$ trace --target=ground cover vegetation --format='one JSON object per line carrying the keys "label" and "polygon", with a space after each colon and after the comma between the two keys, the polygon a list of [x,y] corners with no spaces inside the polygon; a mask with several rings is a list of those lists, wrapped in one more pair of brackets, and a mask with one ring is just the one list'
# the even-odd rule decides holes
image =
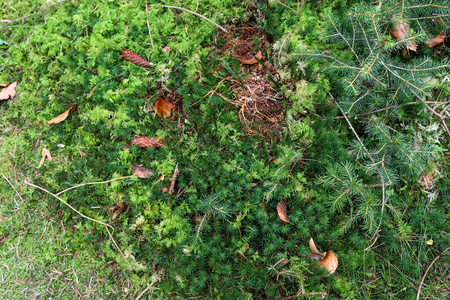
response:
{"label": "ground cover vegetation", "polygon": [[447,40],[450,11],[450,1],[319,1],[149,0],[97,1],[83,0],[45,1],[5,0],[0,6],[0,93],[0,292],[2,299],[297,299],[442,299],[449,296],[449,199],[448,144],[450,132],[447,126],[450,91]]}

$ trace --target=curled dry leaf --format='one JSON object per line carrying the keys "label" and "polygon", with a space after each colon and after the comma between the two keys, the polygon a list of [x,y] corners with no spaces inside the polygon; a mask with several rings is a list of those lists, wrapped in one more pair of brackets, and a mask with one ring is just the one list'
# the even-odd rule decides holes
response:
{"label": "curled dry leaf", "polygon": [[168,46],[165,47],[161,50],[164,52],[171,52],[172,51],[172,47]]}
{"label": "curled dry leaf", "polygon": [[165,145],[165,142],[157,137],[140,136],[136,136],[131,140],[131,144],[137,145],[138,147],[143,148],[153,147],[156,148]]}
{"label": "curled dry leaf", "polygon": [[114,220],[118,215],[124,211],[125,211],[126,207],[127,207],[126,204],[121,201],[119,202],[117,202],[116,205],[117,209],[114,213],[112,217],[112,220]]}
{"label": "curled dry leaf", "polygon": [[162,98],[155,102],[154,108],[155,112],[161,117],[167,118],[171,116],[173,109],[174,111],[175,106],[169,101],[165,99]]}
{"label": "curled dry leaf", "polygon": [[12,83],[8,85],[9,84],[3,85],[3,84],[0,86],[5,86],[0,92],[0,100],[6,100],[10,98],[10,97],[14,97],[16,94],[16,93],[15,89],[17,85],[17,81],[16,81]]}
{"label": "curled dry leaf", "polygon": [[254,55],[247,54],[240,57],[239,60],[242,64],[251,65],[258,63],[258,60],[261,60],[263,57],[261,50],[258,50],[257,54],[253,56]]}
{"label": "curled dry leaf", "polygon": [[431,40],[423,42],[427,45],[427,46],[431,48],[436,46],[444,42],[445,36],[443,31],[441,31],[438,35],[434,36]]}
{"label": "curled dry leaf", "polygon": [[278,215],[280,219],[284,222],[289,224],[290,222],[287,216],[287,208],[286,199],[284,199],[278,203],[277,208]]}
{"label": "curled dry leaf", "polygon": [[[397,21],[399,22],[394,23],[393,26],[389,32],[389,33],[393,38],[401,40],[410,37],[410,28],[408,24],[403,22]],[[417,44],[412,43],[414,42],[409,41],[406,45],[406,48],[415,52],[417,48]]]}
{"label": "curled dry leaf", "polygon": [[59,115],[46,123],[51,124],[57,124],[63,121],[68,117],[69,113],[75,110],[76,109],[76,105],[67,110],[63,113]]}
{"label": "curled dry leaf", "polygon": [[321,253],[317,248],[314,242],[312,237],[309,242],[309,244],[310,248],[313,253],[307,254],[307,256],[314,259],[319,261],[318,267],[325,268],[329,271],[330,274],[332,274],[336,271],[338,264],[338,260],[335,254],[331,249],[327,252]]}
{"label": "curled dry leaf", "polygon": [[137,177],[142,178],[148,178],[149,175],[153,175],[153,174],[152,170],[148,169],[147,169],[141,165],[133,164],[131,169],[132,173],[136,175]]}
{"label": "curled dry leaf", "polygon": [[42,150],[42,157],[40,161],[40,163],[38,167],[38,168],[42,167],[43,163],[44,164],[46,157],[51,163],[52,161],[53,160],[49,150],[45,147]]}

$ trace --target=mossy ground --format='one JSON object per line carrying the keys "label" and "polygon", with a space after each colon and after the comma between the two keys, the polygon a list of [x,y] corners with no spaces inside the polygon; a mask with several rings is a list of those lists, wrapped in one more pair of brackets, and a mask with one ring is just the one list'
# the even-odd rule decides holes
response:
{"label": "mossy ground", "polygon": [[[377,232],[363,223],[367,218],[350,223],[357,211],[356,200],[335,211],[331,207],[333,192],[320,183],[333,165],[347,166],[351,160],[355,137],[329,95],[339,88],[341,77],[329,75],[326,63],[298,61],[298,52],[308,48],[334,54],[344,60],[352,56],[347,48],[321,41],[329,29],[324,25],[331,11],[344,16],[357,1],[235,1],[229,0],[175,1],[112,1],[68,0],[40,12],[57,1],[6,1],[0,8],[0,54],[0,83],[19,81],[15,98],[0,102],[0,298],[9,299],[286,299],[290,297],[342,299],[411,299],[417,296],[419,284],[428,267],[439,254],[449,247],[449,175],[446,169],[448,141],[438,119],[425,112],[420,104],[401,107],[395,130],[436,147],[436,156],[426,163],[433,186],[425,189],[415,177],[405,178],[390,192],[381,214],[380,186],[373,196],[375,200],[366,209],[382,228]],[[421,290],[422,297],[441,299],[449,295],[448,252],[432,265]],[[321,251],[334,250],[339,260],[337,272],[329,276],[307,257],[309,237],[313,237]],[[154,63],[151,68],[143,68],[121,59],[120,50],[130,49]],[[136,136],[156,136],[166,142],[161,148],[140,148],[129,143]],[[160,118],[152,108],[161,97],[175,104],[173,117]],[[439,73],[433,94],[443,104],[450,96],[450,87]],[[277,215],[277,204],[286,198],[287,212],[291,224],[285,224]],[[131,174],[136,163],[152,170],[154,174],[144,179]],[[239,59],[250,57],[260,49],[264,58],[255,65],[242,65]],[[445,46],[426,52],[444,62],[449,53]],[[46,122],[76,105],[65,121],[51,125]],[[350,119],[359,134],[365,134],[364,116]],[[165,190],[176,167],[180,172],[171,195]],[[160,5],[183,6],[226,28],[227,34],[207,19],[180,9]],[[39,167],[43,148],[48,148],[53,158]],[[110,229],[85,217],[112,225]],[[24,16],[30,16],[14,23],[7,22]],[[56,197],[52,195],[75,186]],[[66,206],[63,201],[74,207],[78,213]],[[363,179],[374,180],[363,173]],[[438,196],[428,200],[438,190]]]}

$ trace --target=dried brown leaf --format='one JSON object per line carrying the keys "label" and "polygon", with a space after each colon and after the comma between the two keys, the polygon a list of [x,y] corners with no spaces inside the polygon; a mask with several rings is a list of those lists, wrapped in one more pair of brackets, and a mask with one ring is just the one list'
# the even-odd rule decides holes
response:
{"label": "dried brown leaf", "polygon": [[76,108],[76,106],[74,106],[70,108],[63,113],[59,115],[46,123],[50,124],[57,124],[63,121],[68,117],[69,113],[75,110]]}
{"label": "dried brown leaf", "polygon": [[[309,243],[310,250],[311,250],[314,254],[319,255],[321,256],[320,260],[321,259],[326,255],[326,253],[322,253],[319,251],[318,250],[314,242],[313,238],[310,238]],[[309,257],[314,258],[314,257],[309,256]]]}
{"label": "dried brown leaf", "polygon": [[42,167],[43,163],[44,165],[45,159],[48,159],[51,163],[53,159],[51,155],[49,150],[45,147],[42,150],[42,158],[41,158],[39,166],[36,168],[38,168]]}
{"label": "dried brown leaf", "polygon": [[171,52],[172,51],[172,47],[168,46],[165,47],[161,50],[164,52]]}
{"label": "dried brown leaf", "polygon": [[325,268],[328,270],[330,274],[333,274],[336,270],[338,266],[338,260],[335,254],[332,250],[329,250],[324,258],[320,260],[319,261],[318,267]]}
{"label": "dried brown leaf", "polygon": [[286,199],[284,199],[278,203],[277,208],[278,215],[280,219],[284,222],[289,224],[290,222],[287,215],[287,208]]}
{"label": "dried brown leaf", "polygon": [[133,164],[131,169],[132,173],[136,175],[137,177],[142,178],[149,178],[147,177],[153,175],[153,174],[152,170],[148,169],[147,169],[141,165]]}
{"label": "dried brown leaf", "polygon": [[155,112],[161,117],[167,118],[171,116],[173,109],[174,111],[175,106],[169,101],[165,99],[162,98],[155,102],[154,108]]}
{"label": "dried brown leaf", "polygon": [[428,41],[423,42],[427,45],[427,46],[431,48],[436,46],[444,42],[445,36],[444,32],[442,31],[437,35],[433,37],[433,38]]}
{"label": "dried brown leaf", "polygon": [[257,54],[253,56],[253,55],[248,54],[240,57],[239,60],[242,64],[251,65],[258,63],[258,60],[260,60],[263,58],[263,54],[262,54],[261,50],[258,50]]}
{"label": "dried brown leaf", "polygon": [[114,213],[112,217],[112,220],[114,220],[118,215],[124,211],[125,211],[126,207],[127,207],[125,203],[121,202],[116,203],[117,209]]}
{"label": "dried brown leaf", "polygon": [[16,93],[15,89],[17,85],[17,81],[14,82],[10,84],[3,85],[1,86],[5,86],[0,92],[0,100],[6,100],[10,98],[10,97],[14,97],[16,94]]}
{"label": "dried brown leaf", "polygon": [[[397,21],[399,22],[394,23],[389,33],[393,38],[401,40],[410,37],[410,28],[408,24],[403,22]],[[410,41],[406,44],[407,49],[414,51],[416,51],[418,45]]]}

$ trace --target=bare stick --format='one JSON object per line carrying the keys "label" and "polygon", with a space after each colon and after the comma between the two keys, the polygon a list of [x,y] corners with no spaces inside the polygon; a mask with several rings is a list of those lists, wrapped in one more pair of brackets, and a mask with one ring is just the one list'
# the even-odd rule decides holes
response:
{"label": "bare stick", "polygon": [[227,33],[229,32],[223,27],[219,25],[213,21],[204,16],[200,14],[182,7],[173,6],[165,5],[160,5],[163,7],[177,9],[182,10],[186,12],[191,13],[199,17],[204,19],[213,24],[223,31]]}
{"label": "bare stick", "polygon": [[5,27],[9,26],[9,25],[18,21],[26,19],[31,17],[35,15],[43,12],[55,6],[63,3],[69,0],[62,0],[47,7],[43,9],[39,10],[39,11],[27,16],[21,17],[10,21],[1,27],[0,26],[0,30],[4,28]]}
{"label": "bare stick", "polygon": [[108,183],[114,181],[120,180],[133,177],[133,175],[129,176],[127,176],[116,178],[114,178],[109,180],[98,182],[92,182],[84,183],[74,186],[71,187],[57,193],[54,195],[58,196],[70,190],[83,186],[88,185],[101,184]]}
{"label": "bare stick", "polygon": [[432,266],[437,260],[443,256],[443,254],[449,250],[450,250],[450,247],[448,247],[437,256],[434,259],[430,264],[425,272],[419,285],[418,291],[417,295],[416,300],[419,300],[422,286],[427,274]]}
{"label": "bare stick", "polygon": [[114,229],[111,225],[107,224],[89,217],[83,214],[77,210],[65,201],[55,194],[50,192],[47,190],[41,187],[25,181],[25,184],[39,189],[51,195],[63,203],[74,211],[81,216],[87,219],[100,224],[104,226],[109,227],[112,229]]}
{"label": "bare stick", "polygon": [[25,203],[25,201],[18,192],[15,188],[11,183],[7,177],[2,173],[1,174],[9,184],[14,190],[22,201]]}
{"label": "bare stick", "polygon": [[112,241],[120,253],[125,260],[126,258],[121,250],[115,241],[107,226],[105,226],[106,229]]}

